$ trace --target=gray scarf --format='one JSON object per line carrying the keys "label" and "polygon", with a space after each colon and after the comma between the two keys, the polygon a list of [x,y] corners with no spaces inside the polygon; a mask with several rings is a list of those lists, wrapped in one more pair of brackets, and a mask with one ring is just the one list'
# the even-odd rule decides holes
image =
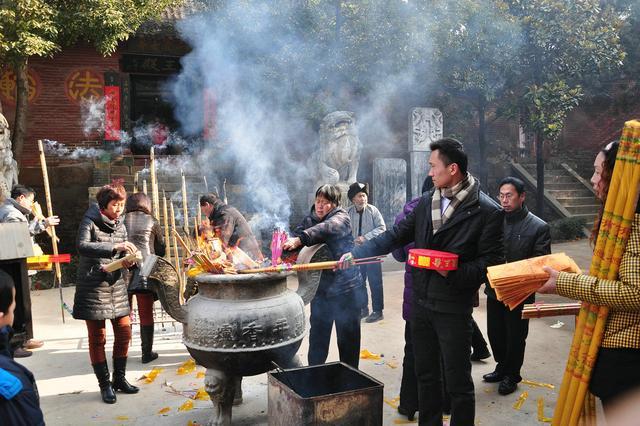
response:
{"label": "gray scarf", "polygon": [[[467,173],[466,177],[451,188],[435,189],[432,198],[432,217],[433,233],[435,234],[446,222],[453,214],[455,210],[464,200],[468,195],[476,182],[473,176]],[[442,197],[446,197],[452,200],[443,213],[441,210],[441,203]]]}

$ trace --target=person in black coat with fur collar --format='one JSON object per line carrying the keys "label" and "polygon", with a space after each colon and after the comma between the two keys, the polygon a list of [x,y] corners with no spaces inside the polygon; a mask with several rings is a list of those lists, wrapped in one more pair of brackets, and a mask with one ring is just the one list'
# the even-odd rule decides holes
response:
{"label": "person in black coat with fur collar", "polygon": [[[458,255],[458,269],[450,272],[413,268],[412,338],[414,343],[415,367],[419,389],[419,421],[421,425],[442,425],[442,374],[446,376],[447,390],[451,399],[451,426],[473,426],[475,414],[475,398],[470,359],[472,332],[472,310],[477,291],[486,278],[486,267],[504,262],[502,223],[504,215],[499,206],[479,189],[479,183],[467,171],[468,160],[461,143],[454,139],[445,138],[431,144],[430,167],[429,176],[433,178],[434,189],[423,195],[414,210],[391,229],[347,253],[341,259],[341,268],[352,266],[352,259],[384,254],[415,241],[415,247],[450,252]],[[442,356],[444,371],[440,367],[440,356]]]}
{"label": "person in black coat with fur collar", "polygon": [[[102,267],[125,254],[134,253],[138,250],[133,243],[127,241],[127,232],[121,217],[125,205],[126,191],[121,185],[105,185],[96,194],[97,204],[92,204],[85,214],[79,226],[77,238],[77,248],[80,255],[74,301],[73,315],[75,319],[85,320],[88,330],[89,352],[92,365],[100,386],[102,399],[106,403],[116,403],[116,396],[113,390],[128,393],[137,393],[138,388],[129,384],[125,377],[128,349],[131,338],[131,331],[129,315],[130,310],[126,283],[120,270],[113,272],[105,272]],[[105,352],[106,334],[105,320],[110,320],[114,331],[113,362],[113,378],[111,382]]]}
{"label": "person in black coat with fur collar", "polygon": [[[359,273],[356,269],[334,271],[324,270],[315,296],[311,303],[311,308],[308,363],[312,365],[323,364],[327,359],[332,327],[335,322],[340,361],[358,368],[360,347],[360,311],[367,301],[366,291]],[[349,216],[345,210],[340,207],[341,194],[339,189],[332,185],[323,185],[317,189],[314,205],[310,213],[292,233],[294,237],[287,240],[283,246],[284,250],[293,250],[303,246],[309,246],[324,243],[328,246],[334,260],[338,259],[353,248],[353,239]]]}

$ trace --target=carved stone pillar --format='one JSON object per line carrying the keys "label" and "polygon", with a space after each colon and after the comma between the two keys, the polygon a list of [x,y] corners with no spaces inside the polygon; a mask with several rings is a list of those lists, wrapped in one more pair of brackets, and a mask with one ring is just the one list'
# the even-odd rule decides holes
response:
{"label": "carved stone pillar", "polygon": [[430,154],[429,144],[443,137],[443,117],[440,109],[432,108],[416,107],[411,110],[409,118],[409,142],[408,146],[410,163],[410,189],[411,199],[418,197],[421,193],[421,186],[429,171],[428,161]]}

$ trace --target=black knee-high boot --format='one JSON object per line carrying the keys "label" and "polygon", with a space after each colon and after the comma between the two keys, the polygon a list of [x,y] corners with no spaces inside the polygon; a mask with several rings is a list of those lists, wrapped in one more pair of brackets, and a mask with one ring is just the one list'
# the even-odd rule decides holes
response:
{"label": "black knee-high boot", "polygon": [[127,357],[121,358],[114,358],[113,360],[114,370],[113,374],[112,385],[114,390],[129,394],[137,393],[139,390],[139,388],[130,384],[126,379],[125,375],[126,369]]}
{"label": "black knee-high boot", "polygon": [[96,364],[92,364],[93,369],[98,381],[103,402],[110,404],[116,403],[116,396],[114,390],[110,381],[108,365],[106,361]]}
{"label": "black knee-high boot", "polygon": [[158,354],[152,351],[154,336],[154,325],[146,325],[140,327],[141,345],[142,354],[141,361],[143,363],[148,363],[158,358]]}

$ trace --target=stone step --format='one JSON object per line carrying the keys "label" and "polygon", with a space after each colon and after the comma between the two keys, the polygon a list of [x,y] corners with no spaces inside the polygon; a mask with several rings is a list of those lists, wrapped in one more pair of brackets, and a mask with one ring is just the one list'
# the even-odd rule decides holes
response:
{"label": "stone step", "polygon": [[600,206],[596,205],[583,205],[581,206],[564,206],[572,215],[579,214],[591,214],[595,215],[598,211]]}
{"label": "stone step", "polygon": [[586,188],[582,189],[571,190],[563,189],[553,189],[545,188],[549,193],[552,196],[557,199],[557,198],[586,197],[593,196],[593,193]]}
{"label": "stone step", "polygon": [[588,197],[560,197],[556,200],[564,206],[576,206],[593,205],[599,208],[599,206],[594,195]]}
{"label": "stone step", "polygon": [[587,190],[584,185],[577,181],[569,183],[559,183],[555,182],[551,183],[545,183],[545,189],[550,190],[576,190],[578,191],[583,190]]}
{"label": "stone step", "polygon": [[574,176],[567,174],[555,174],[551,175],[545,173],[545,184],[556,183],[576,183],[577,181]]}

